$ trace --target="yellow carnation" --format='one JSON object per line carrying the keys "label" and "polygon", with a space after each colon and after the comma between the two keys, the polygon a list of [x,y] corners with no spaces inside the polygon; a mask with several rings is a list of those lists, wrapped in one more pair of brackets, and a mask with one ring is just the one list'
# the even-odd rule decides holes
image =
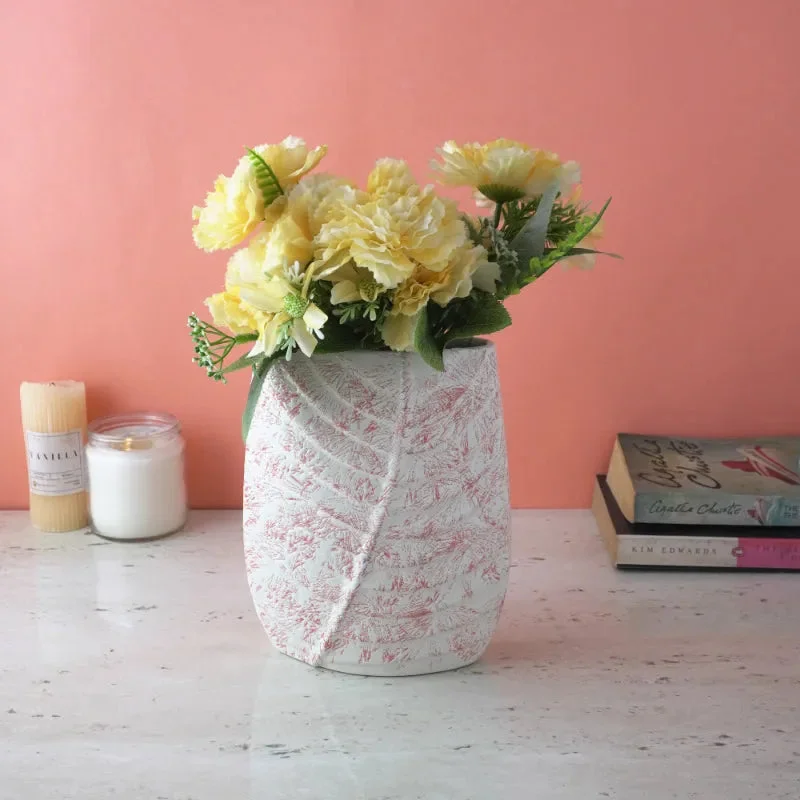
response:
{"label": "yellow carnation", "polygon": [[221,174],[217,179],[213,190],[207,195],[204,207],[193,207],[193,218],[196,222],[193,232],[194,241],[202,250],[211,251],[230,248],[241,242],[258,224],[264,217],[264,208],[262,195],[252,175],[235,173],[229,178]]}
{"label": "yellow carnation", "polygon": [[473,286],[473,276],[478,268],[488,263],[486,250],[482,246],[469,244],[459,249],[444,272],[444,280],[440,280],[435,283],[430,293],[430,299],[441,306],[445,306],[455,298],[463,298],[469,295]]}
{"label": "yellow carnation", "polygon": [[284,212],[270,230],[265,253],[264,269],[271,273],[279,272],[288,264],[298,262],[304,266],[311,261],[315,248],[315,238],[325,222],[340,215],[342,208],[354,204],[361,195],[348,181],[328,175],[318,175],[304,178],[289,194]]}
{"label": "yellow carnation", "polygon": [[313,242],[302,222],[287,212],[282,215],[272,228],[269,235],[265,252],[264,268],[267,272],[275,274],[282,272],[287,265],[297,262],[305,266],[313,255]]}
{"label": "yellow carnation", "polygon": [[[430,300],[444,307],[455,298],[468,297],[474,285],[486,291],[493,292],[500,276],[497,264],[488,261],[486,249],[481,246],[469,243],[457,249],[447,267],[438,273],[418,266],[409,278],[396,289],[392,298],[392,306],[381,328],[382,339],[391,349],[401,351],[413,350],[414,331],[422,309]],[[355,296],[348,299],[359,299]]]}
{"label": "yellow carnation", "polygon": [[576,162],[562,163],[555,153],[531,148],[522,143],[506,139],[499,139],[484,145],[473,143],[460,146],[452,140],[437,149],[442,161],[432,161],[432,167],[437,172],[441,183],[452,186],[467,186],[475,188],[493,202],[503,202],[541,194],[555,181],[562,193],[580,180],[579,168]]}
{"label": "yellow carnation", "polygon": [[381,335],[384,343],[394,351],[412,351],[414,348],[414,332],[418,320],[419,314],[412,316],[401,315],[387,316],[381,327]]}
{"label": "yellow carnation", "polygon": [[[193,208],[193,218],[196,222],[193,232],[194,240],[199,247],[207,251],[231,248],[243,241],[265,218],[263,195],[256,181],[254,168],[249,156],[243,156],[230,178],[220,174],[213,189],[207,196],[205,206]],[[277,145],[261,145],[254,149],[271,168],[284,192],[288,192],[301,178],[318,164],[328,149],[324,146],[318,147],[310,152],[302,139],[290,136]]]}
{"label": "yellow carnation", "polygon": [[226,291],[209,297],[205,302],[212,315],[215,325],[227,328],[235,335],[258,332],[262,330],[269,317],[242,300],[237,291]]}
{"label": "yellow carnation", "polygon": [[456,297],[463,298],[470,294],[473,284],[472,276],[481,264],[489,264],[484,247],[469,244],[458,249],[444,270],[433,272],[421,266],[417,267],[409,278],[395,290],[390,315],[402,314],[408,316],[415,315],[431,300],[444,307]]}
{"label": "yellow carnation", "polygon": [[[327,152],[327,145],[319,146],[309,151],[304,140],[294,136],[288,136],[281,143],[272,145],[266,144],[253,148],[270,167],[284,192],[288,193],[298,182],[320,162]],[[245,156],[240,160],[238,169],[252,171],[252,166],[249,157]]]}
{"label": "yellow carnation", "polygon": [[366,195],[347,180],[326,174],[305,177],[292,191],[289,196],[288,213],[301,221],[311,238],[317,236],[323,224],[333,217],[340,215],[342,208],[353,205],[366,199]]}
{"label": "yellow carnation", "polygon": [[269,235],[262,231],[252,237],[247,246],[239,249],[229,258],[226,274],[226,290],[231,291],[234,287],[257,286],[265,280],[265,271],[264,266]]}
{"label": "yellow carnation", "polygon": [[318,275],[329,275],[335,280],[335,271],[352,260],[356,266],[370,271],[377,282],[385,288],[394,288],[411,276],[418,265],[435,273],[446,268],[455,250],[466,242],[466,229],[455,204],[436,195],[431,187],[421,188],[414,182],[403,195],[388,191],[373,194],[368,201],[341,209],[341,216],[324,224],[319,233],[317,258],[322,268]]}
{"label": "yellow carnation", "polygon": [[228,261],[225,283],[225,291],[214,295],[205,301],[217,326],[225,326],[235,334],[254,332],[260,332],[270,317],[242,298],[242,292],[257,289],[264,285],[263,266],[266,236],[262,233],[253,237],[247,246],[235,252]]}
{"label": "yellow carnation", "polygon": [[403,194],[418,186],[407,163],[403,160],[384,158],[379,160],[368,177],[367,190],[374,195],[390,194]]}

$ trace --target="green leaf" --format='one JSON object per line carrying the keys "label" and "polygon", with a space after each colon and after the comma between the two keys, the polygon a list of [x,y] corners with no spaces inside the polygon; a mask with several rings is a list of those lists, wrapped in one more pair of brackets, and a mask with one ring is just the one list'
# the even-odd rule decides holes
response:
{"label": "green leaf", "polygon": [[257,184],[262,194],[265,208],[272,204],[284,192],[274,172],[267,162],[255,151],[248,148],[247,150],[249,159],[253,165]]}
{"label": "green leaf", "polygon": [[566,252],[566,254],[561,258],[566,258],[571,256],[592,254],[608,256],[609,257],[622,260],[622,256],[614,253],[586,248],[575,247]]}
{"label": "green leaf", "polygon": [[[523,284],[528,285],[541,276],[557,262],[572,255],[576,255],[582,252],[596,252],[586,248],[578,248],[577,246],[597,225],[611,202],[610,197],[598,213],[587,217],[579,223],[575,231],[556,246],[544,252],[541,257],[532,257],[530,261],[530,274],[524,279]],[[597,253],[619,258],[616,254]]]}
{"label": "green leaf", "polygon": [[600,210],[594,217],[593,222],[580,232],[582,233],[581,239],[585,238],[599,223],[610,204],[612,199],[609,197]]}
{"label": "green leaf", "polygon": [[518,253],[520,263],[528,263],[531,258],[540,258],[544,253],[548,227],[552,210],[558,190],[558,183],[553,183],[543,194],[535,212],[511,242],[511,248]]}
{"label": "green leaf", "polygon": [[325,338],[320,341],[317,346],[315,352],[321,354],[342,352],[352,350],[362,349],[361,344],[361,336],[351,328],[341,324],[335,317],[331,317],[324,327],[323,332]]}
{"label": "green leaf", "polygon": [[278,354],[273,354],[272,356],[263,358],[259,364],[253,366],[253,373],[246,404],[242,420],[242,437],[245,444],[247,443],[247,439],[253,416],[259,400],[264,381],[270,368],[275,361]]}
{"label": "green leaf", "polygon": [[249,353],[242,356],[221,370],[221,374],[225,375],[241,369],[255,365],[265,357],[263,352],[257,355],[250,356]]}
{"label": "green leaf", "polygon": [[509,326],[513,321],[501,301],[492,295],[486,293],[480,305],[471,313],[468,321],[450,328],[443,336],[443,346],[453,341],[491,334],[499,331]]}
{"label": "green leaf", "polygon": [[434,337],[430,324],[427,306],[425,306],[420,313],[415,330],[414,337],[414,346],[416,350],[426,363],[434,369],[441,372],[444,371],[443,350],[443,344],[439,344]]}

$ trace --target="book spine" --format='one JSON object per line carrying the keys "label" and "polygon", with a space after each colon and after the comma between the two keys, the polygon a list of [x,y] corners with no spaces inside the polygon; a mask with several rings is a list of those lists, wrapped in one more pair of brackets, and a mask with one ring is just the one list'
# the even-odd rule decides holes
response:
{"label": "book spine", "polygon": [[800,539],[780,539],[737,537],[719,537],[655,536],[631,534],[618,535],[617,566],[657,566],[669,567],[774,569],[779,570],[800,570]]}
{"label": "book spine", "polygon": [[653,492],[636,494],[634,523],[697,525],[778,526],[800,526],[800,503],[779,497],[770,497],[716,493]]}

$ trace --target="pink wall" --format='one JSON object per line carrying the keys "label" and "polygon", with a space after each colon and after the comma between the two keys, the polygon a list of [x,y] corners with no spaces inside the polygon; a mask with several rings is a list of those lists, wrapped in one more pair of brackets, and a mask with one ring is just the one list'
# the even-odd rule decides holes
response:
{"label": "pink wall", "polygon": [[516,507],[587,505],[592,474],[603,466],[616,429],[724,433],[800,431],[800,301],[797,246],[800,3],[795,0],[567,0],[563,2],[456,0],[258,2],[203,0],[34,0],[0,4],[0,117],[3,377],[0,386],[0,507],[23,507],[27,498],[18,404],[19,381],[69,377],[87,381],[92,415],[141,408],[173,410],[183,421],[190,445],[190,479],[194,505],[238,505],[242,451],[238,436],[247,378],[239,376],[226,387],[211,383],[193,364],[184,318],[223,281],[224,256],[205,256],[192,245],[190,213],[219,171],[227,171],[245,146],[296,134],[331,147],[324,168],[362,178],[378,155],[406,156],[422,178],[432,149],[447,137],[472,141],[510,135],[583,162],[587,196],[601,202],[611,193],[607,244],[627,259],[600,263],[593,272],[554,270],[543,282],[509,304],[516,325],[498,336]]}

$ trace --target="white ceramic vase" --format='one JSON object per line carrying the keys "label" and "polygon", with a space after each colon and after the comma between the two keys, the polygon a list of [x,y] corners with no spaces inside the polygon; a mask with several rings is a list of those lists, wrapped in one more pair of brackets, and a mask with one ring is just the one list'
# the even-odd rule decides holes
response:
{"label": "white ceramic vase", "polygon": [[247,440],[244,495],[244,536],[248,579],[256,610],[274,646],[281,652],[312,665],[355,674],[389,676],[431,673],[471,664],[482,655],[495,628],[506,592],[509,564],[509,501],[506,447],[494,346],[488,344],[445,350],[445,373],[434,372],[417,354],[361,351],[276,362],[267,375]]}

